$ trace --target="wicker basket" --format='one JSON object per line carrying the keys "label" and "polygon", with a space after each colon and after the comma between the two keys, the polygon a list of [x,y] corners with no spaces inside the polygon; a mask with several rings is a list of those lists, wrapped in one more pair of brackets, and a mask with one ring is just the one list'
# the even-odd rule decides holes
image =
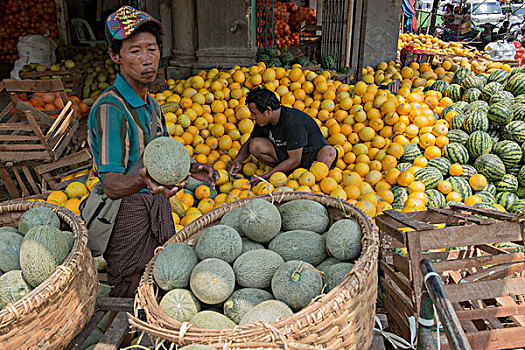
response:
{"label": "wicker basket", "polygon": [[[154,263],[161,249],[158,249],[154,257],[147,266],[138,289],[135,301],[135,316],[130,315],[130,323],[151,336],[156,342],[169,341],[182,345],[196,343],[212,344],[254,342],[290,342],[318,346],[324,349],[368,349],[372,341],[377,285],[377,263],[379,244],[377,227],[367,215],[355,206],[326,195],[297,192],[283,192],[275,194],[256,197],[271,201],[276,205],[298,199],[309,199],[320,203],[328,209],[331,223],[345,217],[355,219],[361,226],[364,237],[361,255],[350,272],[339,286],[312,301],[307,307],[295,314],[271,324],[257,323],[224,330],[194,328],[188,323],[177,322],[163,312],[157,302],[157,290],[152,273]],[[192,222],[165,244],[182,241],[194,246],[200,234],[212,225],[218,224],[222,216],[234,208],[241,207],[254,198],[246,198],[216,209]],[[144,309],[147,323],[138,319],[139,309]]]}
{"label": "wicker basket", "polygon": [[0,204],[0,226],[18,226],[18,220],[25,211],[37,206],[46,206],[53,210],[62,221],[63,229],[71,230],[75,236],[73,248],[65,260],[51,276],[25,297],[13,304],[8,304],[4,309],[0,310],[0,349],[64,349],[70,342],[84,327],[95,312],[97,293],[97,272],[90,252],[87,246],[88,237],[86,228],[82,221],[73,213],[61,207],[38,202],[20,201]]}

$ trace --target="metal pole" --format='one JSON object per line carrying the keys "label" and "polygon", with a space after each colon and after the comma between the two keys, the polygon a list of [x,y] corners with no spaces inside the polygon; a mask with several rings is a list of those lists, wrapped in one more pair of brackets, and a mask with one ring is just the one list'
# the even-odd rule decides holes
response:
{"label": "metal pole", "polygon": [[444,290],[441,279],[436,273],[431,261],[428,259],[422,259],[420,263],[421,270],[425,276],[425,284],[438,314],[451,348],[457,350],[471,350],[469,343],[458,318],[449,299]]}

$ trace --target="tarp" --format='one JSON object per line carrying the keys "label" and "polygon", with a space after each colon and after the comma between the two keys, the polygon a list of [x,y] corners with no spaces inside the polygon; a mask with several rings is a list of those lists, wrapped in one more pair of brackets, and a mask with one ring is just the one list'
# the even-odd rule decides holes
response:
{"label": "tarp", "polygon": [[403,0],[402,3],[402,8],[405,18],[405,31],[409,32],[410,31],[416,31],[417,29],[417,18],[415,17],[415,13],[414,4],[413,0]]}

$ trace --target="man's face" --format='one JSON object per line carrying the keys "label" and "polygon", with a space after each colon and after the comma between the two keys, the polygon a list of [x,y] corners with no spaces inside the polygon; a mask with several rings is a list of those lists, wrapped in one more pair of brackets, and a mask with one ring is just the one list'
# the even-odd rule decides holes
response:
{"label": "man's face", "polygon": [[252,117],[257,124],[261,126],[265,126],[269,124],[270,123],[271,113],[271,109],[269,108],[263,113],[260,112],[257,108],[255,103],[249,103],[248,106],[249,109]]}
{"label": "man's face", "polygon": [[114,54],[110,53],[112,60],[119,65],[122,72],[128,77],[139,83],[146,85],[154,82],[157,72],[160,56],[160,52],[155,35],[149,32],[141,32],[123,41],[120,53]]}

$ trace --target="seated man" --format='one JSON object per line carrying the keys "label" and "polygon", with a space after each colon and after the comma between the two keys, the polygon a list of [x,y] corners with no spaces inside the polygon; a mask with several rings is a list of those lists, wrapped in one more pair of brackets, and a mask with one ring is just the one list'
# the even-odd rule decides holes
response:
{"label": "seated man", "polygon": [[[268,89],[256,88],[249,93],[246,100],[249,109],[256,123],[250,137],[241,148],[237,156],[232,163],[230,174],[234,175],[238,172],[242,164],[251,154],[261,162],[274,168],[272,170],[262,175],[262,179],[269,179],[272,174],[276,172],[289,173],[299,167],[308,169],[316,161],[323,162],[330,168],[336,167],[337,151],[333,146],[327,145],[319,127],[311,117],[298,109],[282,106],[274,93]],[[250,180],[250,185],[257,184],[260,180],[257,176]]]}

